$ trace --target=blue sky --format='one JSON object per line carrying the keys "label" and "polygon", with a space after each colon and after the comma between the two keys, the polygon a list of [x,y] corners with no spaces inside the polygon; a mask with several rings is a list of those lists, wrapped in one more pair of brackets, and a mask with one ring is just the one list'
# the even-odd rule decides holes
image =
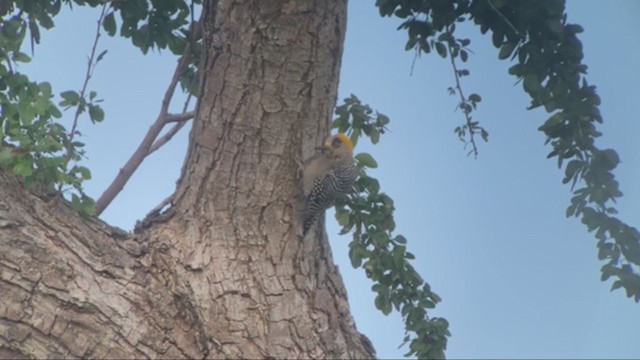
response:
{"label": "blue sky", "polygon": [[[472,73],[462,81],[466,93],[477,92],[483,97],[475,116],[490,133],[489,143],[480,143],[479,158],[468,157],[452,130],[463,121],[461,112],[455,112],[456,100],[446,92],[454,81],[449,63],[435,55],[419,58],[411,75],[413,52],[403,52],[406,34],[396,31],[397,20],[380,18],[371,2],[351,0],[350,7],[340,86],[340,100],[352,93],[391,118],[390,131],[375,148],[362,140],[356,150],[373,153],[381,167],[371,173],[380,180],[383,190],[395,199],[397,231],[409,239],[409,250],[416,255],[415,267],[443,299],[433,314],[450,320],[452,334],[447,353],[450,358],[640,358],[638,330],[640,306],[624,296],[623,291],[609,292],[610,283],[599,282],[601,264],[596,257],[595,239],[578,220],[565,218],[564,213],[570,198],[570,188],[561,184],[563,173],[546,156],[545,137],[536,129],[547,117],[544,111],[525,111],[529,99],[506,71],[510,64],[499,61],[488,37],[482,37],[474,26],[460,27],[459,36],[468,35],[474,52],[466,66]],[[617,203],[621,219],[638,227],[640,218],[640,124],[637,120],[640,49],[640,24],[634,16],[640,13],[640,2],[633,0],[600,1],[574,0],[568,2],[568,20],[586,28],[582,35],[589,82],[598,86],[605,123],[598,128],[604,133],[597,145],[616,149],[623,160],[615,172],[625,196]],[[100,125],[80,124],[89,157],[85,162],[95,177],[85,186],[90,195],[97,197],[129,157],[156,116],[176,59],[168,53],[142,55],[126,41],[103,37],[98,48],[110,50],[97,69],[89,87],[105,99],[106,121]],[[33,62],[20,68],[34,79],[51,82],[57,91],[80,88],[97,18],[96,12],[77,8],[56,19],[56,30],[44,34]],[[147,159],[103,217],[107,222],[127,229],[173,191],[185,153],[188,132],[184,130],[172,142]],[[329,212],[328,228],[335,257],[348,288],[351,309],[359,329],[371,339],[381,358],[401,357],[407,348],[397,349],[403,337],[402,319],[397,315],[384,316],[374,308],[371,284],[360,270],[352,269],[347,257],[348,237],[340,237]]]}

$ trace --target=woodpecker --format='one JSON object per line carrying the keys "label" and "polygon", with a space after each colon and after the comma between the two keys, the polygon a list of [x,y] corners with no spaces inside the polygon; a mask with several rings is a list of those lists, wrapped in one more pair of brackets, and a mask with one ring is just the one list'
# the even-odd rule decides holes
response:
{"label": "woodpecker", "polygon": [[306,197],[306,201],[302,224],[303,224],[303,237],[305,236],[318,217],[327,209],[334,205],[336,201],[351,191],[356,178],[356,171],[353,154],[353,143],[344,133],[328,137],[322,146],[315,148],[318,152],[310,159],[305,162],[303,169],[303,187]]}

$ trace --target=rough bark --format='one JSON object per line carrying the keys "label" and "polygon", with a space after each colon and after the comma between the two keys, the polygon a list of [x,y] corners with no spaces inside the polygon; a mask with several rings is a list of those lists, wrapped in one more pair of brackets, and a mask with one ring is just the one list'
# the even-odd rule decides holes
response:
{"label": "rough bark", "polygon": [[14,177],[0,172],[0,358],[32,357],[37,358],[81,357],[118,358],[262,358],[370,358],[375,354],[369,342],[357,331],[349,311],[345,289],[323,234],[300,239],[296,211],[301,188],[297,165],[328,132],[330,115],[335,102],[346,15],[346,0],[273,0],[233,1],[205,2],[205,48],[201,94],[185,166],[169,213],[145,222],[133,235],[93,219],[83,219],[59,199],[25,190]]}

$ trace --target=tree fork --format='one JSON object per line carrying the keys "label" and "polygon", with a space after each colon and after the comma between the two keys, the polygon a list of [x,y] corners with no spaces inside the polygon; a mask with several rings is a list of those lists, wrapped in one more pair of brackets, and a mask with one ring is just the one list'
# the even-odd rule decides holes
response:
{"label": "tree fork", "polygon": [[376,355],[369,342],[356,329],[348,307],[344,286],[332,259],[326,236],[303,242],[296,233],[295,201],[301,190],[295,157],[306,157],[329,131],[331,114],[335,103],[346,17],[346,1],[255,0],[251,1],[205,1],[205,57],[201,66],[202,86],[185,166],[174,198],[174,216],[132,235],[97,220],[82,218],[59,199],[47,199],[24,189],[14,177],[0,172],[0,210],[0,293],[4,294],[0,314],[0,357],[130,357],[213,358],[229,357],[324,358],[369,358]]}

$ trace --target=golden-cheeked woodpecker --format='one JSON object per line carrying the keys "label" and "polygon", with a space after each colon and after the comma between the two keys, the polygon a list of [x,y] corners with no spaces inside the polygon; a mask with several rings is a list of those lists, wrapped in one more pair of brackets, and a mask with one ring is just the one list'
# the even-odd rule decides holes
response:
{"label": "golden-cheeked woodpecker", "polygon": [[354,162],[352,141],[345,134],[337,134],[328,138],[322,146],[316,148],[317,152],[314,156],[305,162],[303,169],[303,185],[306,201],[302,224],[303,224],[303,237],[305,236],[318,217],[327,209],[334,205],[336,201],[351,191],[356,178],[356,170]]}

